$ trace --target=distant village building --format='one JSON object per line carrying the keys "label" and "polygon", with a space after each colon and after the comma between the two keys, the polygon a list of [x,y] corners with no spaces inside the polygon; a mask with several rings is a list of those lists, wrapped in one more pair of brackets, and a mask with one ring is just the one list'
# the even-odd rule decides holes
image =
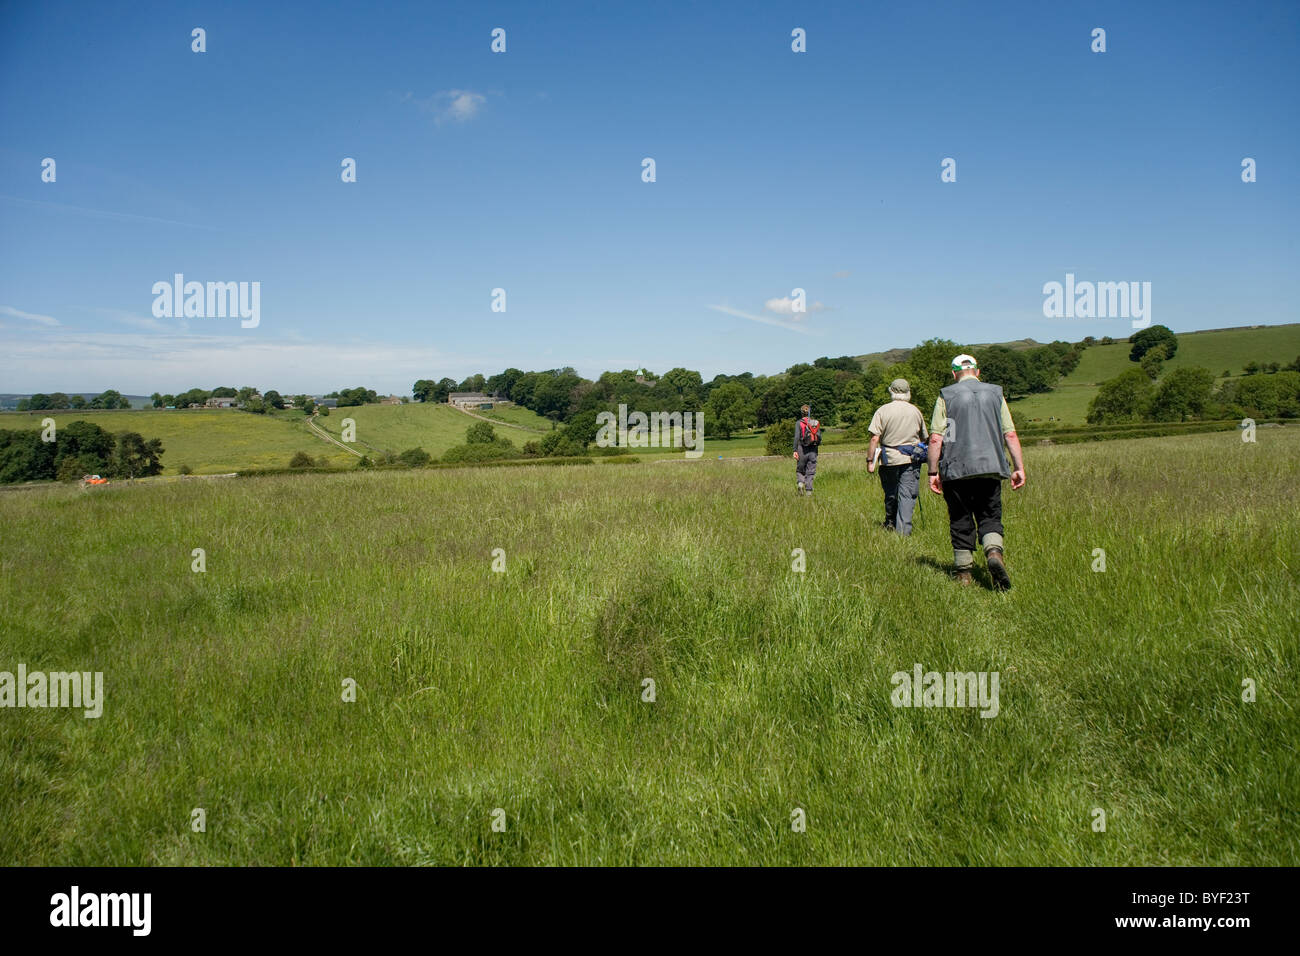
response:
{"label": "distant village building", "polygon": [[[210,408],[231,408],[236,406],[236,399],[232,397],[214,397],[207,399],[203,407]],[[195,405],[191,405],[191,407],[200,407]]]}
{"label": "distant village building", "polygon": [[635,383],[653,387],[657,384],[657,380],[647,378],[643,368],[635,377]]}
{"label": "distant village building", "polygon": [[317,406],[320,406],[330,408],[337,408],[337,398],[315,398],[314,400]]}
{"label": "distant village building", "polygon": [[380,404],[385,405],[400,405],[404,403],[401,397],[394,395],[390,395],[388,398],[381,400]]}
{"label": "distant village building", "polygon": [[461,408],[473,408],[489,410],[496,404],[509,404],[509,402],[497,399],[479,392],[453,392],[448,394],[448,404]]}

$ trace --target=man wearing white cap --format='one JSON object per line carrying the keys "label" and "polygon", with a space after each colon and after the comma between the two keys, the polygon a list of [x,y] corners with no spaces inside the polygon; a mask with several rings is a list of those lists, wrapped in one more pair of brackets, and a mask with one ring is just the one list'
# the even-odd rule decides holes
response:
{"label": "man wearing white cap", "polygon": [[[1013,490],[1023,487],[1026,479],[1021,446],[1001,387],[979,381],[978,361],[967,353],[956,356],[951,365],[954,383],[941,390],[933,412],[928,457],[930,490],[944,496],[949,511],[951,539],[958,583],[970,585],[977,537],[984,550],[990,576],[997,590],[1008,590],[1012,584],[1005,565],[1003,529],[1001,518],[1001,481],[1010,477]],[[1013,467],[1007,463],[1009,449]]]}
{"label": "man wearing white cap", "polygon": [[889,384],[890,402],[877,408],[867,428],[872,436],[868,453],[868,471],[875,472],[877,450],[882,448],[880,472],[885,501],[885,528],[909,536],[912,530],[912,516],[918,493],[921,463],[925,460],[928,433],[922,412],[910,402],[910,384],[900,377]]}

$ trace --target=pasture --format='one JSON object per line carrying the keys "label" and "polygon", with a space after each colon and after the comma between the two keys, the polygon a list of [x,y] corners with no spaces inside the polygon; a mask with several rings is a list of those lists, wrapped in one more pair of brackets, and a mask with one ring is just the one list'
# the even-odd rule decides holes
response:
{"label": "pasture", "polygon": [[[1163,365],[1162,374],[1183,366],[1207,367],[1221,382],[1225,371],[1231,376],[1240,376],[1246,363],[1276,361],[1285,366],[1300,356],[1300,324],[1234,328],[1214,331],[1179,333],[1177,354]],[[1053,391],[1021,398],[1010,404],[1017,424],[1026,424],[1032,419],[1047,419],[1054,416],[1068,424],[1084,424],[1088,405],[1100,384],[1137,365],[1129,360],[1130,344],[1123,340],[1110,345],[1094,345],[1084,351],[1076,368],[1061,380]],[[1115,334],[1128,338],[1129,330],[1121,330]]]}
{"label": "pasture", "polygon": [[[1011,593],[956,588],[946,575],[951,558],[940,501],[926,491],[918,532],[908,540],[880,531],[880,489],[856,456],[823,461],[814,500],[796,498],[792,462],[642,462],[625,467],[383,471],[35,490],[0,496],[0,669],[103,671],[103,717],[56,709],[0,709],[0,864],[786,864],[1293,865],[1300,861],[1300,643],[1295,610],[1300,606],[1300,428],[1261,429],[1255,445],[1228,433],[1028,449],[1029,487],[1005,496]],[[1000,712],[989,720],[973,709],[893,707],[891,674],[925,670],[1000,673]],[[206,832],[190,829],[193,809],[206,810]],[[194,548],[206,550],[206,571],[192,571]],[[356,681],[356,702],[343,700],[344,680]]]}

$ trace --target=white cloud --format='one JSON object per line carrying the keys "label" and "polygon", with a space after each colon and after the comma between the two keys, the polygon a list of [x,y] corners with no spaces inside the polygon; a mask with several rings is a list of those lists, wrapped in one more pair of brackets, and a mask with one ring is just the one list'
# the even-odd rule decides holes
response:
{"label": "white cloud", "polygon": [[707,308],[729,315],[746,319],[755,322],[774,326],[805,334],[811,334],[810,330],[804,327],[775,319],[768,318],[764,316],[750,314],[728,306],[718,305],[711,305]]}
{"label": "white cloud", "polygon": [[409,91],[401,99],[405,102],[410,102],[422,109],[433,114],[436,121],[465,122],[473,118],[486,102],[486,95],[468,90],[453,89],[436,92],[426,98],[417,97]]}
{"label": "white cloud", "polygon": [[98,309],[96,311],[122,324],[136,328],[165,333],[173,333],[177,331],[188,331],[189,323],[185,318],[175,319],[164,322],[152,317],[142,317],[126,310],[114,309]]}
{"label": "white cloud", "polygon": [[62,324],[58,320],[53,317],[45,315],[29,313],[7,306],[0,306],[0,313],[40,324],[49,327],[59,326]]}

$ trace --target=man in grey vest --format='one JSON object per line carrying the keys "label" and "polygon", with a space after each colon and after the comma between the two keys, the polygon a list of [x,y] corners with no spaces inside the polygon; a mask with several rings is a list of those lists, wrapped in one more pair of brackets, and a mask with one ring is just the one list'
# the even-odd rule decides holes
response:
{"label": "man in grey vest", "polygon": [[[949,511],[951,539],[958,583],[969,586],[977,537],[984,550],[990,576],[997,590],[1008,590],[1012,584],[1005,565],[1003,529],[1001,518],[1001,482],[1009,477],[1013,490],[1023,487],[1026,479],[1022,451],[1001,387],[980,382],[978,364],[972,356],[964,354],[954,357],[951,367],[955,382],[941,390],[932,415],[928,462],[930,488],[934,493],[943,495]],[[1010,451],[1012,463],[1008,464],[1006,450]]]}

